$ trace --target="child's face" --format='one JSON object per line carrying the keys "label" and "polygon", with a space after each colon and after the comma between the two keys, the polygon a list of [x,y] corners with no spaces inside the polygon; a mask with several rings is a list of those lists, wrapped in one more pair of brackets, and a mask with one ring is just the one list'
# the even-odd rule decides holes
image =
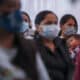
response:
{"label": "child's face", "polygon": [[76,47],[80,45],[80,41],[76,39],[73,37],[72,37],[68,39],[68,43],[70,50],[72,50],[76,48]]}

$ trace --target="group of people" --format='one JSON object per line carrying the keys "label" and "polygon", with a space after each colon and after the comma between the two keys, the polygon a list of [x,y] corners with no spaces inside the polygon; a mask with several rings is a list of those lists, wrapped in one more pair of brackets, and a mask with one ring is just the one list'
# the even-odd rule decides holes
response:
{"label": "group of people", "polygon": [[80,36],[78,33],[77,35],[78,28],[78,24],[76,19],[73,15],[69,14],[64,15],[61,19],[60,22],[60,31],[58,28],[58,23],[59,21],[57,15],[53,12],[48,10],[42,11],[39,13],[37,15],[35,19],[35,26],[36,30],[34,32],[32,29],[32,23],[29,15],[25,12],[20,11],[21,5],[20,0],[0,0],[0,80],[80,80]]}

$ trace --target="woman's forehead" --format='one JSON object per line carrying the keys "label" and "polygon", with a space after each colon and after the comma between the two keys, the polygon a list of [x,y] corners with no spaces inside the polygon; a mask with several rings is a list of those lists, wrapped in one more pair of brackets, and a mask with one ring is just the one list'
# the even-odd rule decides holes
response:
{"label": "woman's forehead", "polygon": [[74,19],[70,18],[66,23],[68,24],[72,24],[75,25],[75,23]]}
{"label": "woman's forehead", "polygon": [[56,22],[57,24],[58,20],[57,17],[53,14],[48,14],[45,18],[41,23],[45,23],[50,22],[55,23]]}

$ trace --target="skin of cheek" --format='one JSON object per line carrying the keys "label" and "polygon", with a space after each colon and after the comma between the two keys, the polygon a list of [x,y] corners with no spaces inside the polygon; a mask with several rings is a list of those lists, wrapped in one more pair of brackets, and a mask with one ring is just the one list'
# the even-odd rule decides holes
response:
{"label": "skin of cheek", "polygon": [[71,45],[71,49],[73,50],[75,48],[79,45],[80,45],[80,42],[76,40],[75,40],[73,41],[72,41],[70,45]]}

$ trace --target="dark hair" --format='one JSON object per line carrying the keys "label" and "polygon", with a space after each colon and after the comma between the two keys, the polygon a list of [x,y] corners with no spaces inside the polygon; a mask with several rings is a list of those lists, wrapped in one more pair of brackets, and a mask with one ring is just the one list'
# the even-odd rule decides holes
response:
{"label": "dark hair", "polygon": [[80,40],[80,34],[75,34],[68,36],[67,40],[72,37],[76,39],[76,40]]}
{"label": "dark hair", "polygon": [[[61,18],[60,23],[60,27],[65,24],[68,20],[72,18],[73,19],[75,23],[76,31],[78,30],[78,24],[76,19],[73,15],[69,14],[65,15]],[[62,31],[60,31],[59,36],[60,36]]]}
{"label": "dark hair", "polygon": [[45,10],[47,11],[42,11],[38,14],[37,15],[35,19],[35,24],[40,24],[42,20],[43,21],[47,15],[51,13],[51,14],[55,15],[57,19],[58,19],[58,18],[55,13],[54,13],[51,11]]}
{"label": "dark hair", "polygon": [[31,21],[29,14],[23,11],[22,14],[26,15],[28,18],[30,23]]}
{"label": "dark hair", "polygon": [[11,3],[8,1],[12,1],[10,0],[0,0],[0,6],[5,5],[3,4]]}
{"label": "dark hair", "polygon": [[3,2],[6,0],[0,0],[0,6],[5,3]]}

